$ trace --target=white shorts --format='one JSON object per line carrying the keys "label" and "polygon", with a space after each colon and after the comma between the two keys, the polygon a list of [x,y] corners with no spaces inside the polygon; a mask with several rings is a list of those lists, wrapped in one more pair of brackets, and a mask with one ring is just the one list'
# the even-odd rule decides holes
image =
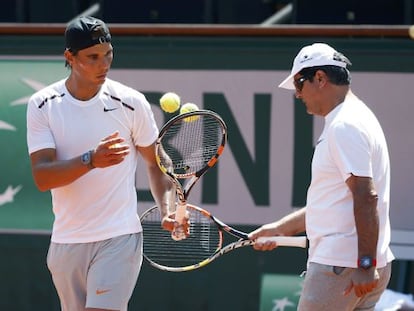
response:
{"label": "white shorts", "polygon": [[142,233],[137,233],[117,237],[102,241],[89,243],[67,244],[51,243],[49,249],[47,257],[47,263],[60,300],[62,311],[79,311],[85,308],[94,308],[113,309],[126,311],[129,300],[134,290],[142,263]]}

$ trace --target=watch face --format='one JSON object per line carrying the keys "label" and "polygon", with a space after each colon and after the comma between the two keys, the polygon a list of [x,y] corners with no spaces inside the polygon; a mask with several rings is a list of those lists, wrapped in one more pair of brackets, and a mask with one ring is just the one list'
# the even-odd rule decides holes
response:
{"label": "watch face", "polygon": [[88,152],[84,153],[81,157],[81,159],[82,163],[86,165],[90,163],[90,154],[91,153]]}
{"label": "watch face", "polygon": [[376,261],[370,257],[368,256],[364,256],[359,259],[358,266],[365,269],[368,269],[374,266],[376,266]]}
{"label": "watch face", "polygon": [[371,266],[371,262],[370,258],[366,257],[365,257],[361,259],[360,263],[361,267],[369,267]]}

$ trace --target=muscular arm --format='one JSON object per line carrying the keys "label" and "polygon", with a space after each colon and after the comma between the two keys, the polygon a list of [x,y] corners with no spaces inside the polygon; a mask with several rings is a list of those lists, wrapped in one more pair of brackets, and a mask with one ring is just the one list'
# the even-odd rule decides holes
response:
{"label": "muscular arm", "polygon": [[59,161],[56,160],[56,149],[44,149],[33,153],[30,156],[32,168],[32,172],[35,183],[39,190],[44,191],[63,186],[69,184],[88,172],[91,168],[81,163],[80,156],[69,160]]}
{"label": "muscular arm", "polygon": [[352,193],[354,205],[354,215],[358,239],[358,253],[359,257],[364,256],[371,256],[372,258],[376,258],[378,236],[379,232],[379,220],[377,212],[377,205],[378,197],[371,178],[351,175],[346,182],[349,188]]}
{"label": "muscular arm", "polygon": [[[354,215],[358,240],[358,257],[369,256],[376,259],[377,246],[379,231],[379,220],[377,212],[377,204],[378,198],[371,178],[365,177],[359,177],[352,175],[346,182],[352,193],[354,209]],[[373,290],[377,285],[379,278],[376,266],[366,270],[362,268],[355,269],[351,277],[350,283],[344,291],[344,295],[348,295],[353,288],[356,296],[360,297]]]}
{"label": "muscular arm", "polygon": [[138,152],[140,153],[144,160],[146,164],[149,182],[151,190],[152,195],[157,205],[160,209],[164,222],[172,211],[173,206],[175,209],[175,188],[173,183],[159,168],[156,162],[155,155],[155,143],[147,147],[137,147]]}
{"label": "muscular arm", "polygon": [[[257,229],[253,231],[249,234],[249,238],[253,240],[257,239],[259,237],[272,236],[276,236],[280,235],[285,236],[290,236],[295,235],[301,233],[305,231],[305,226],[306,206],[286,216],[275,222],[266,224]],[[254,244],[254,248],[258,250],[270,250],[274,249],[277,245],[273,242],[269,242],[264,244],[258,243]]]}
{"label": "muscular arm", "polygon": [[[67,185],[71,183],[90,171],[92,169],[81,162],[81,155],[75,157],[67,160],[58,160],[55,149],[48,148],[37,151],[30,154],[33,178],[39,190],[44,191]],[[102,139],[94,150],[92,157],[92,166],[102,168],[118,164],[123,161],[125,157],[129,154],[129,145],[113,148],[114,144],[121,144],[126,140],[119,136],[119,132],[114,133]]]}

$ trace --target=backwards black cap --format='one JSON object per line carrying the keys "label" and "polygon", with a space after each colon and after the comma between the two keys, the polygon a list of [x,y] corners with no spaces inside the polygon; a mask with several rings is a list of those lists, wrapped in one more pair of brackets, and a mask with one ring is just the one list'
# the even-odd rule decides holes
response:
{"label": "backwards black cap", "polygon": [[71,51],[78,51],[92,46],[98,44],[107,43],[111,42],[111,36],[108,28],[105,23],[101,20],[93,17],[87,16],[82,16],[71,21],[68,25],[65,32],[65,36],[66,48]]}

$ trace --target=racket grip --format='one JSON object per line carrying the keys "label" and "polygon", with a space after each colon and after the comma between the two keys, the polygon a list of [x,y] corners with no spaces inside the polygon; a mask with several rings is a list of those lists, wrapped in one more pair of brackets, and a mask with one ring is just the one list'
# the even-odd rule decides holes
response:
{"label": "racket grip", "polygon": [[184,226],[182,225],[186,214],[186,204],[178,204],[175,215],[175,221],[174,228],[171,234],[172,239],[173,239],[177,241],[185,239],[187,237],[186,234]]}
{"label": "racket grip", "polygon": [[278,246],[298,247],[305,248],[306,248],[307,244],[307,240],[305,236],[274,236],[272,237],[259,237],[256,241],[260,243],[264,243],[269,241],[274,242],[276,242]]}

